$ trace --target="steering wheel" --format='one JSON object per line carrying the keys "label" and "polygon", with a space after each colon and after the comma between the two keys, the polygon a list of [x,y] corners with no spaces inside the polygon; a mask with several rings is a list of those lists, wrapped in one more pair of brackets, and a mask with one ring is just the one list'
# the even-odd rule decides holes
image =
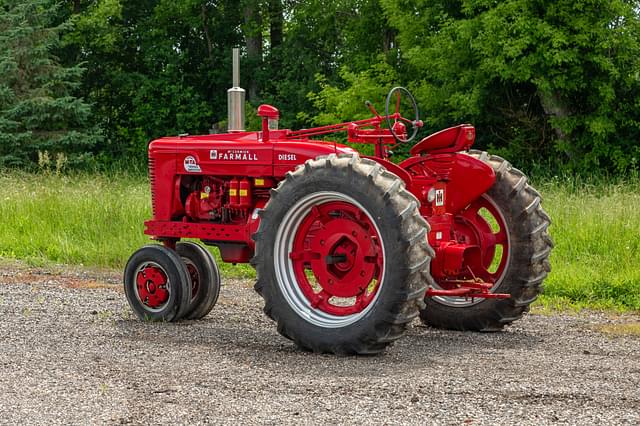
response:
{"label": "steering wheel", "polygon": [[[403,143],[407,143],[413,141],[417,135],[419,129],[423,124],[421,120],[419,120],[419,113],[416,101],[409,91],[403,87],[399,86],[393,88],[388,94],[385,105],[385,112],[387,124],[391,133],[398,142]],[[413,121],[401,116],[399,113],[402,93],[406,94],[412,105],[415,114],[415,118]],[[411,125],[413,131],[410,137],[404,139],[399,136],[394,129],[394,127],[398,122],[403,122]],[[390,115],[389,110],[390,104],[395,95],[395,112],[392,118]],[[391,119],[391,117],[393,120],[393,125]]]}

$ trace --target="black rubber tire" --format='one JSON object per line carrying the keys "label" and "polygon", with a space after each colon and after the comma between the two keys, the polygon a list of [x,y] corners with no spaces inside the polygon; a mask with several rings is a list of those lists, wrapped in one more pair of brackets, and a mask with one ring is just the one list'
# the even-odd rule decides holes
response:
{"label": "black rubber tire", "polygon": [[[185,319],[200,319],[206,316],[214,307],[218,299],[220,288],[220,274],[215,260],[208,250],[197,244],[192,242],[179,242],[176,246],[176,251],[186,265],[190,263],[195,267],[195,272],[199,281],[199,285],[196,294],[191,293],[190,303],[184,315]],[[193,277],[190,278],[193,286]]]}
{"label": "black rubber tire", "polygon": [[474,150],[468,154],[491,166],[496,174],[496,181],[486,194],[494,203],[501,212],[505,220],[509,235],[510,247],[509,260],[501,280],[492,292],[512,294],[510,299],[486,299],[476,304],[464,307],[458,307],[446,305],[433,298],[425,298],[426,307],[419,313],[423,322],[433,327],[457,330],[484,331],[499,331],[505,326],[521,318],[528,310],[530,305],[543,290],[542,283],[550,271],[549,257],[553,243],[547,231],[551,221],[541,206],[541,195],[528,184],[526,176],[500,157]]}
{"label": "black rubber tire", "polygon": [[[160,245],[147,245],[136,251],[129,259],[125,268],[123,280],[126,297],[133,311],[140,319],[150,321],[163,321],[167,322],[179,320],[189,306],[191,283],[186,267],[176,252]],[[151,310],[142,303],[136,295],[136,270],[147,262],[153,262],[160,266],[166,275],[170,289],[169,298],[164,308],[158,311]]]}
{"label": "black rubber tire", "polygon": [[[279,333],[292,340],[301,348],[319,353],[332,353],[341,355],[378,353],[402,335],[408,323],[417,317],[422,304],[433,251],[427,241],[428,225],[419,213],[417,199],[405,189],[404,182],[375,161],[361,158],[357,155],[331,155],[313,160],[309,160],[292,172],[271,193],[271,197],[262,214],[260,226],[254,237],[257,252],[251,262],[257,271],[256,291],[265,299],[264,313],[276,322]],[[275,239],[280,224],[288,210],[304,197],[322,191],[330,191],[348,196],[360,203],[372,218],[379,229],[384,246],[384,273],[378,295],[370,309],[353,323],[333,328],[310,323],[292,308],[283,294],[275,274]]]}

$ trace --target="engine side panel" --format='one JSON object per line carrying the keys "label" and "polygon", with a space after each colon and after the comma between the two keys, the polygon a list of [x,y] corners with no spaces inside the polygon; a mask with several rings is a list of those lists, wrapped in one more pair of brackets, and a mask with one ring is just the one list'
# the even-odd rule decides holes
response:
{"label": "engine side panel", "polygon": [[159,239],[173,241],[182,238],[198,238],[209,244],[218,246],[225,261],[234,262],[247,262],[251,257],[254,244],[250,237],[257,228],[259,221],[258,210],[265,206],[270,196],[269,190],[274,187],[291,171],[307,160],[334,153],[353,152],[351,148],[333,143],[305,140],[273,140],[262,143],[259,132],[237,134],[215,135],[158,139],[152,142],[149,148],[150,175],[154,213],[153,220],[145,222],[146,228],[145,233]]}

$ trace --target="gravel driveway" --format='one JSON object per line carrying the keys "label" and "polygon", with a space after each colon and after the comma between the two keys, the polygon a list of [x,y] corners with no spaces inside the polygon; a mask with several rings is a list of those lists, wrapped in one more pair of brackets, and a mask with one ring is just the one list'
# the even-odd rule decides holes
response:
{"label": "gravel driveway", "polygon": [[262,303],[249,282],[226,280],[217,307],[203,321],[159,324],[141,322],[132,315],[121,290],[118,275],[81,272],[50,273],[5,265],[0,270],[0,424],[84,424],[88,423],[181,424],[213,423],[236,424],[640,424],[640,337],[612,336],[597,331],[601,325],[640,321],[640,316],[582,315],[529,315],[502,333],[486,334],[440,331],[415,324],[403,338],[379,357],[337,357],[303,353],[277,334],[274,325],[261,312]]}

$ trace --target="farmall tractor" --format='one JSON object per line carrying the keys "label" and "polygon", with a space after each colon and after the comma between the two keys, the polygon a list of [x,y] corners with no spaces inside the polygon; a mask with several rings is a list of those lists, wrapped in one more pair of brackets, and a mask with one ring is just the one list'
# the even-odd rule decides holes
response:
{"label": "farmall tractor", "polygon": [[[124,286],[130,306],[140,319],[163,321],[204,318],[217,301],[221,278],[213,256],[199,244],[179,241],[187,237],[218,248],[223,262],[251,263],[258,273],[255,289],[264,299],[264,313],[277,323],[278,332],[306,350],[342,354],[376,354],[400,337],[416,316],[430,326],[456,330],[497,331],[521,317],[536,298],[550,269],[548,259],[553,244],[547,232],[550,220],[540,205],[541,196],[528,184],[525,176],[502,158],[470,149],[475,139],[475,127],[465,124],[440,131],[423,139],[410,149],[410,157],[396,165],[389,160],[391,146],[413,142],[421,125],[415,100],[405,88],[393,88],[386,99],[385,114],[380,116],[370,103],[371,119],[295,131],[275,129],[279,110],[266,104],[258,108],[263,130],[256,132],[233,130],[225,134],[171,137],[154,140],[149,147],[149,168],[154,218],[145,223],[145,233],[162,244],[144,246],[131,256],[124,272]],[[376,154],[366,157],[347,145],[309,139],[316,136],[344,130],[350,144],[372,144]],[[408,118],[400,113],[401,98],[408,100],[413,110]],[[242,127],[241,118],[231,115],[230,126]]]}

